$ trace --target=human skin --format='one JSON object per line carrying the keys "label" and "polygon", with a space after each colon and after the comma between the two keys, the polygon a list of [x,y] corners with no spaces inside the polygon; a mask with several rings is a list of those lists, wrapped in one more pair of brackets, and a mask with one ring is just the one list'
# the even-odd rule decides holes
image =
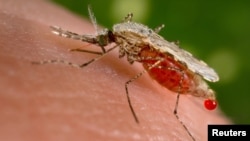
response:
{"label": "human skin", "polygon": [[[20,1],[10,0],[8,1],[0,0],[0,79],[0,140],[9,141],[31,141],[80,140],[120,140],[192,140],[173,114],[177,94],[172,92],[161,86],[153,80],[146,74],[129,85],[129,91],[133,107],[139,119],[140,123],[136,123],[132,115],[127,102],[124,85],[124,83],[143,70],[141,64],[137,63],[130,65],[125,58],[121,59],[118,58],[118,50],[113,51],[101,59],[82,69],[75,68],[64,64],[31,65],[31,61],[39,61],[53,59],[59,59],[72,62],[79,64],[83,63],[97,56],[96,55],[77,52],[69,52],[68,49],[81,48],[88,49],[97,51],[101,49],[91,44],[64,38],[51,34],[49,27],[51,25],[56,25],[81,34],[93,34],[94,30],[90,22],[86,19],[82,19],[63,9],[49,2],[44,1],[24,0]],[[195,139],[200,141],[207,140],[207,124],[225,124],[230,123],[221,113],[218,109],[214,111],[207,111],[203,106],[203,100],[189,95],[182,95],[180,99],[178,111],[180,118],[187,127]]]}

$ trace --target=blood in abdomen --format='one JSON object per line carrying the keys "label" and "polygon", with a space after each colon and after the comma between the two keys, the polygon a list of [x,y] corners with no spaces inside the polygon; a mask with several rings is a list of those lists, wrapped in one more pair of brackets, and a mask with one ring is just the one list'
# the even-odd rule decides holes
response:
{"label": "blood in abdomen", "polygon": [[[186,66],[175,60],[172,56],[154,51],[149,49],[150,48],[146,48],[141,51],[140,56],[147,59],[141,61],[141,62],[146,70],[148,71],[149,75],[161,85],[167,88],[172,91],[183,94],[187,93],[193,90],[195,86],[194,80],[193,79],[193,75],[187,70]],[[164,60],[158,65],[150,69],[148,68],[157,62],[159,60],[156,58],[160,58]]]}

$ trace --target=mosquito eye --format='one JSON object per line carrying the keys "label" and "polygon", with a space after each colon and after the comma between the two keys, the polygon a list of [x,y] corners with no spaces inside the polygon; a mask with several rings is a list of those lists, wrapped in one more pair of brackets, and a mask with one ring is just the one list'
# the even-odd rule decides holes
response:
{"label": "mosquito eye", "polygon": [[115,37],[112,31],[109,30],[108,33],[109,40],[112,42],[115,42]]}
{"label": "mosquito eye", "polygon": [[106,46],[108,43],[107,36],[105,35],[100,35],[98,40],[98,44],[101,46]]}

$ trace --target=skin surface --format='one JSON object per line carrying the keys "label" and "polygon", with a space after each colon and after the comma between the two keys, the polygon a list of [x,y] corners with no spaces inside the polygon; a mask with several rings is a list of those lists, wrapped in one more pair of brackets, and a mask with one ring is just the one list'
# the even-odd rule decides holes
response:
{"label": "skin surface", "polygon": [[[76,141],[89,140],[117,140],[121,141],[136,140],[191,140],[190,137],[174,116],[173,112],[177,95],[156,83],[146,74],[134,82],[129,85],[129,91],[134,109],[141,123],[137,125],[129,109],[125,93],[124,83],[138,73],[142,71],[143,67],[137,63],[130,65],[125,58],[118,60],[118,50],[115,50],[101,59],[83,69],[74,68],[63,64],[32,65],[31,61],[37,61],[53,59],[59,59],[81,64],[97,56],[96,55],[77,52],[69,52],[68,49],[81,48],[99,51],[101,49],[91,44],[64,38],[51,34],[49,27],[51,25],[56,25],[74,32],[82,34],[93,34],[94,30],[89,21],[78,17],[60,7],[46,1],[26,0],[19,1],[13,0],[0,0],[0,70],[0,140],[11,141],[31,141],[35,140],[39,141],[72,140]],[[207,140],[207,124],[225,124],[230,123],[218,110],[212,111],[208,111],[203,108],[203,100],[188,95],[180,96],[179,111],[179,116],[194,137],[200,141]]]}

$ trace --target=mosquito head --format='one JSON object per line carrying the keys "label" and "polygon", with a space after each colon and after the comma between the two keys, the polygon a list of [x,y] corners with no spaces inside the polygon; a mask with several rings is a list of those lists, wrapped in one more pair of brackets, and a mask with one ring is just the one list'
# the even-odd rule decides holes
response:
{"label": "mosquito head", "polygon": [[108,36],[109,42],[115,42],[115,36],[111,30],[108,30]]}
{"label": "mosquito head", "polygon": [[96,38],[97,40],[98,45],[101,46],[105,46],[115,41],[115,38],[112,31],[105,28],[106,29],[104,29],[98,34]]}

